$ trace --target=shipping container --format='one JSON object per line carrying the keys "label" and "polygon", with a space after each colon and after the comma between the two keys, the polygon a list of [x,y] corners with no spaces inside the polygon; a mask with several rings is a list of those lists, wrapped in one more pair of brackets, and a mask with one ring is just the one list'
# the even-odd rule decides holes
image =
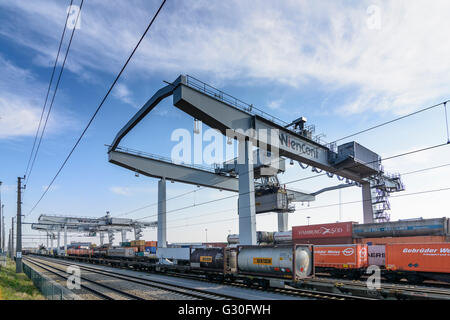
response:
{"label": "shipping container", "polygon": [[435,243],[431,244],[390,244],[386,245],[386,269],[390,270],[403,271],[425,272],[442,273],[450,273],[450,243],[443,243],[437,244]]}
{"label": "shipping container", "polygon": [[227,243],[223,242],[211,242],[209,243],[205,243],[201,244],[208,248],[223,248],[227,246]]}
{"label": "shipping container", "polygon": [[224,248],[197,248],[192,250],[190,257],[190,263],[191,267],[199,268],[212,269],[219,271],[224,271]]}
{"label": "shipping container", "polygon": [[271,277],[282,277],[298,279],[314,276],[314,267],[312,263],[313,259],[313,248],[309,245],[299,245],[293,246],[288,245],[284,246],[238,246],[237,265],[239,273],[261,275]]}
{"label": "shipping container", "polygon": [[294,245],[295,244],[305,244],[322,245],[326,245],[347,244],[353,244],[353,238],[349,237],[340,237],[338,238],[319,238],[307,239],[309,238],[301,239],[297,239],[293,240]]}
{"label": "shipping container", "polygon": [[367,245],[359,244],[351,244],[347,245],[320,245],[314,246],[314,263],[315,267],[346,269],[357,269],[366,268],[368,265],[368,250]]}
{"label": "shipping container", "polygon": [[386,266],[385,265],[385,245],[368,245],[368,264],[371,265],[376,265],[382,267]]}
{"label": "shipping container", "polygon": [[157,247],[157,241],[146,241],[145,244],[146,247]]}
{"label": "shipping container", "polygon": [[145,252],[150,252],[148,253],[155,254],[156,252],[156,247],[145,247]]}
{"label": "shipping container", "polygon": [[393,237],[371,238],[367,238],[355,239],[355,243],[359,243],[371,245],[382,245],[396,243],[437,243],[450,242],[450,237],[442,236],[418,236],[414,237]]}
{"label": "shipping container", "polygon": [[352,238],[352,230],[354,222],[342,222],[344,223],[320,224],[316,225],[300,226],[294,226],[292,229],[292,240],[305,239],[333,238]]}
{"label": "shipping container", "polygon": [[131,246],[145,246],[145,240],[134,240],[132,241],[131,242]]}
{"label": "shipping container", "polygon": [[189,261],[190,259],[190,248],[158,248],[157,253],[157,257],[160,258]]}
{"label": "shipping container", "polygon": [[130,247],[131,246],[131,242],[121,242],[120,245],[122,247]]}
{"label": "shipping container", "polygon": [[361,224],[353,226],[353,238],[359,238],[393,237],[414,236],[429,236],[433,235],[440,236],[450,236],[450,218],[436,218],[434,219],[427,219],[403,220],[381,223]]}
{"label": "shipping container", "polygon": [[107,254],[110,257],[119,257],[130,258],[135,256],[135,251],[133,247],[121,247],[117,248],[112,248],[108,249]]}

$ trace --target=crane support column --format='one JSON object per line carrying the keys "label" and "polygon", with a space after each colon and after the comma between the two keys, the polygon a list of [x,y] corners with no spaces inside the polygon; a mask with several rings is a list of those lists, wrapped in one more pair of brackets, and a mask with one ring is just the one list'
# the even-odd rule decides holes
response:
{"label": "crane support column", "polygon": [[167,247],[166,242],[167,244],[167,236],[166,213],[166,181],[163,177],[158,183],[158,210],[157,241],[157,245],[159,248],[163,248]]}
{"label": "crane support column", "polygon": [[126,237],[127,231],[125,230],[121,230],[121,236],[122,242],[127,242],[127,238]]}
{"label": "crane support column", "polygon": [[288,213],[286,212],[279,212],[278,215],[278,231],[280,232],[284,232],[289,231],[288,228]]}
{"label": "crane support column", "polygon": [[67,254],[67,225],[64,225],[64,256],[68,255]]}
{"label": "crane support column", "polygon": [[103,246],[104,242],[104,233],[103,232],[99,232],[100,242],[100,246]]}
{"label": "crane support column", "polygon": [[60,247],[60,231],[58,231],[57,236],[57,255],[59,255]]}
{"label": "crane support column", "polygon": [[374,222],[372,201],[372,197],[370,183],[366,183],[362,184],[362,190],[363,210],[363,223],[372,223]]}
{"label": "crane support column", "polygon": [[239,213],[239,240],[241,245],[257,245],[256,234],[256,217],[254,181],[253,158],[252,142],[246,139],[245,141],[239,141],[239,156],[238,160],[239,186],[238,215]]}

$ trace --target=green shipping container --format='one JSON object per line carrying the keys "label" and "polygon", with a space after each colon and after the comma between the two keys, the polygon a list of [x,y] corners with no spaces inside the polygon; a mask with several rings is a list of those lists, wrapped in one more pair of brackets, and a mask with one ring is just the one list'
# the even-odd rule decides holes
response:
{"label": "green shipping container", "polygon": [[131,247],[131,242],[121,242],[121,247]]}

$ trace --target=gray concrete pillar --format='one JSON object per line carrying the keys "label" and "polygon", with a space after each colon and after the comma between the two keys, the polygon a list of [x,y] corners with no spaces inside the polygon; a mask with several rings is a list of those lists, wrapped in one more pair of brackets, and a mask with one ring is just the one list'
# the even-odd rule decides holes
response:
{"label": "gray concrete pillar", "polygon": [[158,209],[157,242],[157,246],[163,248],[167,247],[167,236],[166,213],[166,181],[163,177],[158,183]]}
{"label": "gray concrete pillar", "polygon": [[126,239],[127,231],[125,230],[121,230],[121,238],[122,242],[127,242],[127,237]]}
{"label": "gray concrete pillar", "polygon": [[369,183],[366,183],[362,184],[362,190],[363,210],[363,223],[373,223],[374,221],[374,216],[372,202],[372,197],[370,185]]}
{"label": "gray concrete pillar", "polygon": [[289,231],[288,228],[288,213],[286,212],[284,213],[280,212],[279,214],[278,212],[278,231],[280,232],[284,232]]}
{"label": "gray concrete pillar", "polygon": [[241,245],[257,245],[256,230],[255,197],[254,186],[254,177],[253,158],[252,141],[239,141],[238,165],[237,165],[239,177],[239,198],[238,203],[239,225],[239,241]]}
{"label": "gray concrete pillar", "polygon": [[57,236],[57,253],[59,256],[60,244],[60,231],[58,231]]}
{"label": "gray concrete pillar", "polygon": [[64,255],[67,255],[67,227],[68,226],[64,225]]}
{"label": "gray concrete pillar", "polygon": [[100,246],[103,246],[104,242],[104,233],[103,232],[99,232],[100,240]]}

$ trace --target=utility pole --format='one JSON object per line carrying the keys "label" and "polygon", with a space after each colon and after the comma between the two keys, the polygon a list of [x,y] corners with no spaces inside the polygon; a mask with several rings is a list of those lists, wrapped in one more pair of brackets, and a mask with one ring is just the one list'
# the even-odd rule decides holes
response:
{"label": "utility pole", "polygon": [[11,259],[15,258],[14,257],[14,217],[15,219],[14,215],[12,218],[11,233]]}
{"label": "utility pole", "polygon": [[4,211],[4,205],[3,203],[1,208],[2,212],[2,240],[1,238],[2,243],[2,247],[5,252],[6,252],[5,241],[5,228]]}
{"label": "utility pole", "polygon": [[8,244],[9,254],[10,259],[13,259],[12,242],[12,229],[10,229],[8,240]]}
{"label": "utility pole", "polygon": [[3,236],[3,228],[2,213],[2,209],[1,194],[1,189],[2,181],[0,181],[0,253],[2,253],[4,251],[4,247],[2,242]]}
{"label": "utility pole", "polygon": [[22,185],[22,177],[18,177],[18,182],[17,211],[17,235],[16,256],[16,273],[21,273],[23,272],[22,261],[22,226],[21,219],[22,221],[21,203],[22,205],[21,198],[22,194],[21,193],[23,188]]}

